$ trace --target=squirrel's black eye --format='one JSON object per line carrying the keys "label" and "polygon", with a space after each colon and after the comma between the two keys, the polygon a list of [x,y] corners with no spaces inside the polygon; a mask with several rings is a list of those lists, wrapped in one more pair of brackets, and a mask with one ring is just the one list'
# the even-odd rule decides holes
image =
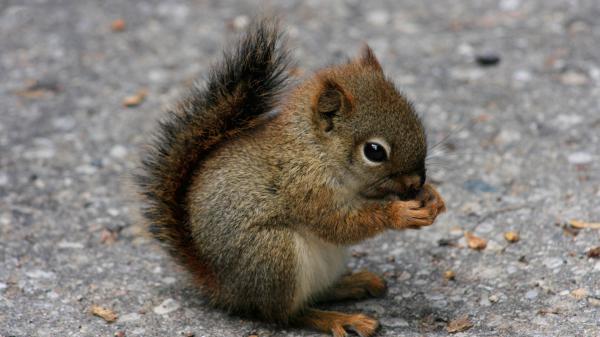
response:
{"label": "squirrel's black eye", "polygon": [[363,151],[365,156],[369,161],[379,163],[385,161],[387,158],[387,153],[385,148],[383,145],[373,142],[367,142],[364,146]]}

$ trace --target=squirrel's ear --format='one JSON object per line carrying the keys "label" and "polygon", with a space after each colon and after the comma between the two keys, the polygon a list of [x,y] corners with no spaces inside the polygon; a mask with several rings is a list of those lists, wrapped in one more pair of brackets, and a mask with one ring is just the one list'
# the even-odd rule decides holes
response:
{"label": "squirrel's ear", "polygon": [[350,110],[350,99],[346,94],[341,86],[332,79],[323,79],[319,90],[317,94],[313,105],[314,117],[316,123],[320,129],[326,132],[331,131],[334,127],[334,117],[338,116],[342,112]]}
{"label": "squirrel's ear", "polygon": [[358,60],[359,63],[364,66],[371,67],[378,71],[383,72],[382,68],[373,51],[367,44],[365,44],[362,49]]}

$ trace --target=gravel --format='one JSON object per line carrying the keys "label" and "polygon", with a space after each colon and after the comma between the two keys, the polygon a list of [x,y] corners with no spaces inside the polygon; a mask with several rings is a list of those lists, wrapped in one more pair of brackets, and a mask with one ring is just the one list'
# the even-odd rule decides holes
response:
{"label": "gravel", "polygon": [[[356,54],[363,42],[371,44],[387,73],[414,102],[426,122],[433,149],[429,165],[430,175],[447,201],[448,210],[433,227],[418,231],[390,232],[356,246],[349,267],[383,273],[390,287],[386,298],[325,306],[347,312],[365,312],[382,320],[381,336],[446,336],[448,323],[465,316],[473,326],[455,336],[600,336],[600,261],[586,256],[586,252],[599,245],[600,230],[588,228],[579,230],[568,227],[569,219],[600,222],[600,61],[598,52],[600,3],[592,0],[478,1],[364,1],[330,2],[272,1],[265,3],[226,1],[11,0],[0,2],[0,102],[0,336],[263,336],[315,336],[313,331],[279,327],[227,315],[208,307],[186,276],[144,232],[132,195],[129,174],[137,163],[139,150],[166,106],[193,80],[201,79],[210,64],[258,10],[281,12],[300,74],[306,73]],[[474,60],[478,52],[490,50],[503,58],[494,67],[481,67]],[[465,247],[464,230],[488,241],[487,247],[479,252]],[[90,313],[95,304],[119,315],[113,324]],[[124,98],[147,93],[136,106],[123,107]],[[503,236],[506,231],[517,231],[521,240],[509,244]],[[447,269],[456,273],[452,281],[443,276]]]}

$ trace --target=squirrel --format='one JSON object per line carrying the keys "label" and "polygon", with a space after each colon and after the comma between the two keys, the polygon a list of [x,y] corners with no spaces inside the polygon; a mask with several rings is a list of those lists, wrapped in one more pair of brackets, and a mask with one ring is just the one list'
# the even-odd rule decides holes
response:
{"label": "squirrel", "polygon": [[373,51],[366,44],[358,57],[342,64],[324,68],[283,94],[290,77],[290,57],[283,44],[277,20],[257,19],[234,48],[224,53],[222,60],[211,69],[204,86],[196,84],[162,119],[151,145],[142,156],[141,170],[136,174],[136,181],[144,200],[142,212],[150,232],[189,273],[211,304],[230,313],[277,323],[315,329],[340,337],[352,330],[362,336],[373,336],[379,324],[376,319],[363,314],[351,314],[315,309],[322,302],[384,296],[387,288],[383,278],[368,271],[346,273],[346,247],[390,229],[418,228],[430,225],[445,208],[444,201],[435,188],[426,182],[426,134],[420,118],[408,101],[385,75]]}

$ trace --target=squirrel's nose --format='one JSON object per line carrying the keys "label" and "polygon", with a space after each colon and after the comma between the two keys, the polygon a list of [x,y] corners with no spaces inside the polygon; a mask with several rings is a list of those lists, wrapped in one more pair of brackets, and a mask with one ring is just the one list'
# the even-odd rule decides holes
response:
{"label": "squirrel's nose", "polygon": [[409,175],[407,176],[403,176],[402,178],[402,182],[406,190],[410,190],[415,191],[420,190],[423,185],[424,181],[422,183],[422,177],[418,175]]}
{"label": "squirrel's nose", "polygon": [[412,175],[402,175],[394,176],[393,179],[395,182],[396,188],[398,191],[398,193],[409,199],[417,195],[422,188],[424,181],[421,175],[414,174]]}

